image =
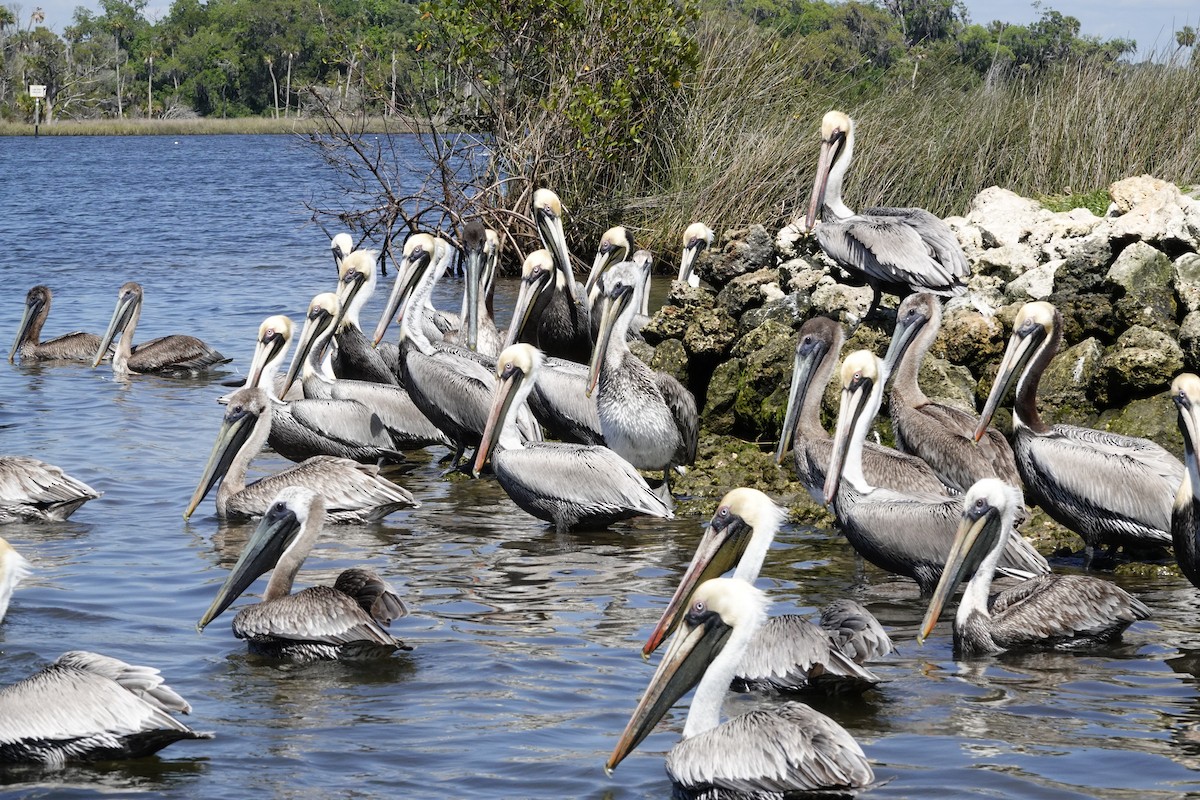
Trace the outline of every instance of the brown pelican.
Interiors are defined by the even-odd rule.
[[[626,342],[626,332],[637,309],[633,302],[636,287],[642,278],[639,269],[633,262],[624,262],[609,269],[600,279],[602,292],[600,332],[590,365],[588,388],[589,395],[600,385],[596,399],[601,428],[608,446],[639,469],[664,471],[664,479],[669,468],[694,463],[698,439],[698,417],[694,397],[678,381],[664,373],[654,372],[631,353]]]
[[[335,268],[340,271],[341,262],[355,249],[352,237],[348,233],[342,232],[332,237],[330,243],[330,249],[333,257]]]
[[[98,366],[108,352],[108,348],[117,334],[122,333],[112,356],[112,367],[115,375],[122,377],[132,374],[159,372],[196,372],[218,364],[228,363],[230,360],[197,338],[189,335],[170,335],[157,338],[134,347],[132,342],[140,316],[143,299],[143,289],[137,282],[124,283],[118,293],[118,302],[106,331],[102,337],[93,357],[92,366]]]
[[[965,497],[963,512],[945,570],[933,594],[918,637],[920,643],[933,629],[944,605],[964,576],[974,571],[964,590],[954,622],[954,651],[956,657],[991,654],[1016,649],[1075,650],[1114,640],[1132,623],[1150,616],[1148,607],[1111,582],[1088,576],[1051,574],[1034,577],[989,597],[992,580],[1017,514],[1024,506],[1020,491],[998,479],[988,477],[971,486]]]
[[[42,329],[51,307],[52,291],[46,285],[37,285],[30,289],[26,296],[25,309],[7,360],[12,364],[19,353],[22,362],[31,361],[91,361],[100,345],[100,337],[90,333],[72,332],[44,342],[39,341]]]
[[[776,457],[781,464],[791,443],[797,475],[817,503],[825,504],[824,485],[833,447],[833,440],[822,425],[820,417],[824,391],[834,371],[844,339],[841,325],[827,317],[812,317],[799,330],[788,402]],[[914,491],[935,494],[947,494],[945,486],[930,466],[921,459],[866,440],[863,445],[862,464],[866,479],[871,485],[899,491]]]
[[[857,602],[848,598],[838,598],[828,603],[820,612],[819,626],[827,631],[838,649],[859,664],[882,658],[895,650],[892,641],[875,616]]]
[[[338,377],[395,385],[394,361],[395,351],[374,348],[363,332],[359,320],[361,310],[374,291],[377,253],[371,250],[356,250],[342,260],[339,270],[340,278],[337,293],[342,315],[336,320],[334,337],[336,345],[333,356],[333,369]]]
[[[495,231],[488,229],[478,220],[471,220],[464,229],[463,242],[465,265],[463,306],[459,322],[459,330],[446,335],[448,339],[493,358],[501,351],[502,339],[496,327],[493,316],[493,290],[495,271],[498,261],[499,238]]]
[[[4,538],[0,536],[0,621],[4,620],[15,587],[29,574],[29,564]]]
[[[551,252],[557,277],[545,308],[538,315],[539,322],[537,346],[548,354],[579,362],[586,362],[591,352],[592,344],[585,298],[579,296],[562,223],[563,207],[557,195],[549,189],[539,189],[534,192],[532,207],[534,219],[543,247]],[[507,345],[513,342],[511,334]]]
[[[1049,303],[1035,302],[1024,305],[1018,312],[1011,337],[974,436],[981,438],[999,403],[1013,383],[1017,382],[1013,416],[1013,449],[1028,499],[1040,505],[1052,518],[1081,536],[1085,543],[1085,562],[1090,563],[1096,545],[1147,547],[1171,545],[1171,503],[1186,471],[1178,459],[1150,440],[1062,424],[1046,425],[1037,411],[1037,390],[1041,375],[1059,348],[1062,338],[1062,315]]]
[[[273,570],[260,603],[240,609],[231,626],[236,638],[245,639],[252,653],[301,661],[378,658],[388,656],[400,649],[412,649],[383,629],[395,618],[407,615],[407,609],[390,585],[372,571],[357,569],[343,571],[334,587],[316,586],[291,594],[294,579],[320,533],[325,513],[322,495],[299,485],[282,488],[267,510],[220,590],[196,627],[200,631],[232,604],[261,574]]]
[[[721,702],[752,638],[765,619],[767,602],[764,593],[738,578],[716,578],[703,583],[693,595],[686,616],[606,764],[609,774],[653,729],[659,720],[683,694],[696,685],[680,741],[668,754],[666,768],[670,778],[690,795],[728,793],[738,796],[777,797],[829,789],[858,789],[874,782],[873,769],[859,745],[847,731],[831,719],[801,703],[791,702],[756,709],[720,723]]]
[[[677,280],[694,288],[699,286],[700,282],[699,276],[694,272],[694,263],[699,254],[712,245],[715,235],[713,231],[706,225],[700,222],[693,222],[685,231],[683,235],[683,246],[681,254],[680,267]]]
[[[560,533],[574,527],[599,527],[621,520],[644,515],[670,519],[674,516],[664,499],[651,490],[629,463],[606,447],[550,442],[522,442],[516,423],[516,411],[526,399],[538,379],[542,354],[529,344],[517,344],[505,349],[497,361],[496,370],[499,381],[473,468],[477,476],[490,451],[497,480],[517,505],[537,518],[554,523]]]
[[[606,231],[602,236],[590,271],[584,287],[584,291],[588,299],[589,309],[594,305],[596,298],[594,290],[597,281],[600,275],[611,266],[629,259],[634,250],[633,240],[626,228],[622,226],[615,226]]]
[[[61,468],[27,456],[0,456],[0,523],[44,520],[49,521],[61,521],[66,519],[85,502],[100,497],[102,493],[63,472]]]
[[[890,414],[897,447],[902,451],[919,457],[931,466],[945,484],[960,494],[983,477],[995,477],[1015,486],[1022,485],[1011,446],[1000,432],[990,426],[981,442],[975,443],[976,417],[959,409],[932,401],[922,391],[918,383],[919,366],[939,332],[942,314],[941,300],[933,294],[922,292],[909,295],[898,307],[896,325],[885,359],[885,366],[891,378]]]
[[[418,505],[407,490],[379,476],[377,468],[330,456],[314,456],[281,472],[267,476],[247,485],[245,479],[250,460],[259,453],[269,437],[273,407],[268,393],[260,388],[242,388],[232,396],[205,470],[184,514],[187,519],[216,482],[221,482],[216,499],[217,515],[222,518],[250,518],[262,516],[282,487],[292,485],[305,486],[323,494],[330,522],[376,521],[395,511]]]
[[[837,647],[829,631],[795,614],[769,617],[751,641],[734,678],[734,689],[760,689],[770,691],[797,691],[811,688],[829,692],[866,691],[880,680]],[[676,627],[689,604],[694,589],[704,581],[733,569],[733,577],[754,584],[776,533],[787,514],[757,489],[742,487],[730,491],[721,500],[676,591],[642,649],[643,657],[648,657]],[[854,603],[864,620],[860,625],[873,634],[882,633],[887,645],[885,652],[892,650],[890,640],[868,611]],[[874,643],[858,646],[864,653],[874,647]],[[847,619],[843,631],[851,624]]]
[[[1197,456],[1197,445],[1200,441],[1200,377],[1190,373],[1182,373],[1174,379],[1171,389],[1172,398],[1178,409],[1178,424],[1183,437],[1186,468],[1175,498],[1171,518],[1171,527],[1174,555],[1183,573],[1193,585],[1200,586],[1200,460]]]
[[[925,209],[881,207],[870,208],[856,214],[841,199],[842,182],[851,162],[854,146],[854,123],[846,114],[832,110],[823,117],[821,129],[821,149],[811,201],[804,228],[814,232],[821,247],[828,256],[845,269],[864,276],[874,293],[866,317],[871,316],[878,306],[881,291],[903,295],[913,291],[926,291],[945,296],[965,294],[970,269],[957,238],[947,224]],[[814,228],[817,215],[823,209],[822,222]]]
[[[411,277],[422,275],[427,267],[434,271],[434,284],[442,277],[453,260],[454,248],[445,240],[427,233],[418,233],[410,236],[405,240],[403,255],[394,284],[373,335],[373,341],[378,346],[382,341],[391,322],[396,316],[412,287]],[[432,286],[429,295],[412,311],[417,317],[416,324],[421,327],[423,335],[432,342],[441,342],[446,333],[453,329],[452,323],[432,305]]]
[[[881,405],[884,378],[882,360],[865,349],[848,355],[841,369],[841,404],[824,494],[832,502],[838,524],[857,552],[870,562],[887,571],[915,579],[923,595],[930,593],[939,582],[962,510],[962,496],[948,497],[912,492],[900,492],[872,486],[865,478],[862,465],[862,443]],[[1045,559],[1022,537],[1014,531],[1007,534],[1001,568],[1023,577],[1050,572]]]
[[[214,734],[193,731],[168,712],[191,713],[190,705],[162,681],[158,669],[132,665],[111,657],[84,651],[69,651],[33,675],[0,690],[0,763],[33,763],[56,767],[69,763],[144,757],[182,739],[212,739]]]

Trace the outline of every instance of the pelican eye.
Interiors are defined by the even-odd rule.
[[[286,512],[286,505],[283,501],[279,501],[274,504],[272,508],[272,512],[276,514],[281,514]]]
[[[707,609],[706,604],[703,600],[699,600],[694,603],[692,607],[692,613],[695,615],[701,615],[705,614]]]
[[[987,499],[981,497],[976,500],[974,504],[975,510],[981,513],[987,510],[989,505]]]

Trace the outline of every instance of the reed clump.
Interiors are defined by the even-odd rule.
[[[294,117],[278,119],[267,117],[217,118],[203,117],[183,119],[111,119],[65,120],[40,124],[37,133],[41,136],[117,136],[140,135],[220,135],[313,134],[325,130],[327,122],[321,117]],[[356,117],[350,125],[359,132],[382,132],[411,131],[416,123],[406,120]],[[25,122],[0,121],[0,136],[34,135],[34,125]]]

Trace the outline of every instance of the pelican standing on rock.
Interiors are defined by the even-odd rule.
[[[378,468],[331,456],[314,456],[281,472],[267,476],[247,485],[245,479],[250,461],[261,451],[269,436],[273,409],[269,394],[261,388],[243,388],[232,395],[213,449],[203,474],[184,514],[188,518],[214,485],[220,481],[216,499],[217,515],[222,518],[255,518],[264,514],[282,487],[293,485],[305,486],[323,494],[330,522],[358,522],[379,520],[397,510],[419,506],[407,490],[379,476]]]
[[[694,288],[699,286],[701,278],[694,272],[696,258],[714,242],[715,234],[708,226],[700,222],[693,222],[685,231],[683,235],[683,245],[681,253],[680,267],[677,280]]]
[[[0,523],[35,521],[63,521],[88,501],[100,497],[102,493],[63,472],[61,468],[27,456],[0,456]]]
[[[821,249],[841,267],[864,277],[874,293],[865,318],[870,317],[879,305],[881,291],[903,295],[913,291],[926,291],[945,296],[965,294],[970,267],[955,235],[946,223],[926,210],[917,208],[874,207],[855,214],[842,200],[842,183],[852,159],[855,139],[854,121],[843,112],[831,111],[823,117],[821,129],[821,149],[810,206],[805,221],[805,230],[814,232]],[[816,225],[816,217],[823,208],[821,223]]]
[[[1089,566],[1096,546],[1163,547],[1171,545],[1171,505],[1185,473],[1184,464],[1159,445],[1149,440],[1063,424],[1047,425],[1037,410],[1037,389],[1043,372],[1057,352],[1062,339],[1062,316],[1054,306],[1043,301],[1024,304],[1014,320],[1014,329],[974,435],[981,439],[1002,397],[1017,382],[1013,413],[1013,449],[1028,499],[1038,504],[1056,521],[1079,534],[1085,543],[1085,564]]]
[[[959,409],[930,400],[919,387],[918,378],[921,363],[937,336],[942,318],[941,300],[933,294],[922,292],[909,295],[898,307],[896,325],[884,362],[892,383],[889,408],[896,444],[901,451],[915,455],[930,465],[947,486],[959,493],[963,492],[977,481],[989,477],[998,478],[1014,486],[1021,486],[1021,480],[1011,446],[999,431],[989,426],[979,442],[975,442],[976,417]]]
[[[26,296],[25,307],[8,359],[12,364],[18,354],[22,362],[65,361],[87,362],[92,360],[100,346],[100,337],[94,334],[76,331],[44,342],[40,341],[41,332],[51,306],[52,293],[48,286],[38,285],[31,288]]]
[[[542,354],[527,343],[507,347],[498,359],[496,369],[499,381],[473,468],[478,475],[490,451],[497,480],[517,505],[537,518],[554,523],[560,533],[574,527],[599,527],[617,521],[643,515],[669,519],[674,516],[665,500],[653,491],[628,462],[606,447],[552,442],[522,442],[516,423],[516,412],[531,392],[541,369]]]
[[[158,670],[86,651],[71,651],[28,678],[0,690],[0,764],[29,763],[60,767],[69,762],[90,762],[144,757],[182,739],[212,739],[214,734],[193,731],[168,712],[190,713],[191,705],[164,683]]]
[[[11,546],[4,538],[0,536],[0,622],[4,619],[13,593],[16,587],[29,573],[29,562],[17,552]]]
[[[762,592],[741,579],[716,578],[703,583],[692,596],[688,612],[605,766],[609,774],[654,728],[656,724],[684,693],[696,686],[679,743],[667,755],[666,769],[673,782],[690,795],[712,796],[722,792],[738,796],[773,797],[835,789],[851,790],[866,787],[874,781],[873,769],[859,745],[846,730],[830,718],[801,703],[788,702],[752,710],[722,723],[720,717],[722,701],[752,639],[766,618],[767,599]]]
[[[733,569],[733,577],[754,584],[770,546],[787,513],[760,491],[744,487],[732,490],[722,498],[676,590],[642,650],[643,657],[648,657],[679,624],[695,588],[705,581]],[[734,680],[734,688],[763,689],[769,691],[798,691],[812,688],[833,693],[866,691],[880,680],[837,647],[829,631],[797,615],[770,616],[749,644]],[[851,626],[849,615],[856,612],[863,620],[856,625],[876,641],[847,645],[850,652],[890,652],[893,648],[890,639],[869,611],[852,601],[845,601],[839,609],[841,630]]]
[[[124,284],[118,292],[118,302],[106,331],[102,337],[93,357],[92,366],[98,366],[108,352],[109,346],[118,333],[122,334],[112,355],[112,370],[117,377],[125,377],[131,374],[163,372],[187,372],[194,373],[231,360],[193,336],[176,334],[157,338],[134,347],[133,339],[140,316],[143,299],[143,290],[140,284],[131,281]]]
[[[991,583],[1018,510],[1024,508],[1020,491],[997,478],[979,480],[967,492],[960,524],[943,574],[933,594],[917,640],[921,643],[931,632],[945,603],[965,575],[975,572],[966,586],[953,624],[955,657],[984,655],[1017,649],[1077,650],[1116,640],[1131,623],[1148,617],[1151,611],[1141,602],[1111,582],[1088,576],[1051,574],[1034,577],[989,597]]]
[[[236,637],[246,640],[252,653],[301,661],[325,660],[352,660],[385,657],[401,649],[412,649],[383,629],[394,619],[407,615],[407,609],[389,584],[372,571],[359,569],[344,570],[333,587],[317,586],[290,593],[296,575],[321,531],[325,512],[321,494],[296,485],[283,488],[264,515],[216,597],[197,625],[199,632],[233,603],[259,576],[272,569],[272,575],[260,602],[240,610],[231,624]]]
[[[1197,455],[1197,446],[1200,442],[1200,376],[1190,373],[1182,373],[1172,383],[1171,394],[1178,411],[1178,424],[1183,437],[1186,469],[1175,497],[1171,519],[1171,528],[1174,556],[1183,573],[1193,585],[1200,587],[1200,460]]]
[[[839,526],[857,552],[868,561],[889,572],[915,579],[923,596],[933,591],[942,575],[962,510],[962,496],[948,497],[911,492],[900,492],[872,486],[865,478],[862,465],[862,444],[881,404],[884,376],[882,361],[870,351],[860,350],[847,356],[841,369],[841,401],[830,467],[823,493],[832,504]],[[1010,530],[1004,539],[1005,549],[999,566],[1022,577],[1050,572],[1046,560],[1019,534]]]

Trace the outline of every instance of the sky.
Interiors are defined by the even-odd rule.
[[[1132,38],[1137,41],[1139,58],[1156,50],[1160,53],[1174,49],[1174,32],[1187,24],[1200,29],[1200,3],[1195,0],[1046,0],[1040,5],[1080,19],[1082,34],[1104,38]],[[1015,0],[966,0],[965,4],[972,22],[983,24],[996,19],[1018,24],[1028,24],[1041,16],[1037,3]],[[18,8],[18,19],[23,28],[34,8],[41,7],[46,15],[45,25],[60,33],[70,23],[76,6],[84,6],[99,14],[99,3],[94,0],[0,0],[3,4]],[[162,17],[170,6],[170,0],[149,0],[145,16],[152,21]]]

